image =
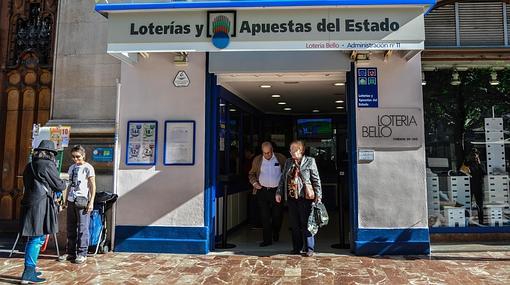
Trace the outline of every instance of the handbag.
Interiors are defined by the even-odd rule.
[[[76,208],[81,209],[86,209],[88,205],[88,198],[86,197],[80,196],[76,196],[75,199],[74,203]]]
[[[319,228],[324,226],[328,224],[329,220],[329,216],[323,203],[319,202],[320,203],[312,203],[312,208],[310,214],[308,218],[307,227],[308,231],[313,235],[314,235],[318,232]]]
[[[310,200],[314,200],[315,198],[315,191],[312,184],[305,183],[305,199]]]

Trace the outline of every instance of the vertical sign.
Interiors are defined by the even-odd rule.
[[[358,101],[358,108],[378,108],[378,83],[377,68],[357,68],[357,79]]]

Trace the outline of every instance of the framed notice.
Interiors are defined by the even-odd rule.
[[[165,121],[164,158],[164,165],[195,165],[195,121]]]
[[[126,165],[156,165],[157,149],[157,121],[129,121],[127,127],[127,142],[126,161]]]

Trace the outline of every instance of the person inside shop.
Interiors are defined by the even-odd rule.
[[[291,143],[290,148],[291,157],[286,161],[275,197],[276,202],[280,204],[284,196],[289,210],[289,219],[292,235],[292,249],[291,254],[297,254],[304,253],[304,255],[310,257],[314,255],[315,242],[314,237],[308,229],[308,221],[312,208],[312,204],[315,200],[316,204],[322,200],[321,182],[315,158],[304,155],[305,147],[302,141],[296,140]]]
[[[470,152],[465,162],[461,167],[460,171],[471,177],[470,178],[470,187],[471,197],[475,199],[477,205],[478,211],[478,218],[479,224],[483,225],[483,178],[486,173],[485,166],[481,163],[478,149],[473,148]]]
[[[85,150],[80,144],[71,148],[71,154],[74,164],[70,167],[68,171],[70,179],[70,183],[67,195],[67,253],[59,258],[60,261],[70,261],[77,264],[84,263],[87,257],[89,242],[89,230],[90,214],[93,210],[94,200],[96,192],[95,177],[95,172],[93,166],[86,162],[86,154]]]
[[[40,283],[46,280],[39,277],[42,273],[36,271],[37,262],[41,247],[44,243],[47,235],[51,235],[58,232],[58,206],[56,203],[56,194],[64,191],[66,187],[66,183],[60,179],[55,158],[57,152],[54,142],[47,140],[42,140],[37,148],[34,149],[31,162],[27,164],[23,172],[24,194],[21,203],[20,234],[29,238],[26,244],[24,263],[24,269],[21,279],[21,284]]]
[[[266,141],[261,144],[262,154],[255,157],[252,163],[252,167],[249,173],[249,180],[253,187],[253,190],[256,194],[260,214],[260,218],[263,228],[263,240],[260,244],[261,247],[269,246],[274,241],[278,241],[282,222],[282,208],[281,204],[277,204],[274,199],[284,164],[286,160],[285,156],[281,154],[273,152],[273,147],[271,143]]]

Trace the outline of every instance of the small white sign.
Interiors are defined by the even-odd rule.
[[[374,150],[362,149],[364,150],[358,150],[358,162],[370,162],[374,161]]]
[[[188,75],[184,72],[186,71],[178,71],[178,72],[174,79],[173,83],[175,87],[188,87],[190,83],[190,81]]]

